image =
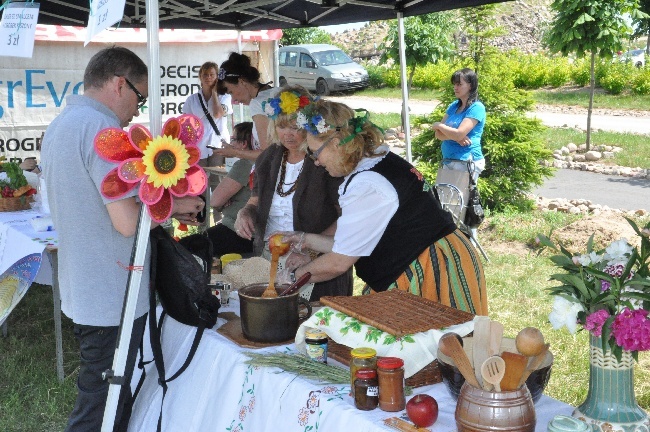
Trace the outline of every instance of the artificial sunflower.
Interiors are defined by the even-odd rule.
[[[118,167],[110,171],[102,181],[101,192],[104,197],[111,199],[119,199],[140,184],[139,195],[141,201],[145,204],[152,219],[159,223],[169,218],[173,208],[173,197],[196,196],[204,192],[207,185],[207,176],[204,170],[198,166],[200,151],[196,145],[202,137],[204,131],[202,123],[196,116],[186,114],[176,118],[171,118],[164,124],[162,135],[154,138],[144,126],[136,124],[129,129],[128,133],[119,128],[106,128],[98,133],[94,143],[97,154],[103,159],[109,162],[119,163]]]

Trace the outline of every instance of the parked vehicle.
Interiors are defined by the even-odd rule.
[[[634,49],[636,50],[631,50],[624,53],[619,56],[620,61],[630,63],[637,67],[645,67],[645,49]]]
[[[325,44],[305,44],[281,47],[279,51],[279,85],[292,84],[298,84],[320,95],[327,95],[333,91],[345,91],[366,88],[369,84],[368,73],[362,66],[355,62],[336,46]]]

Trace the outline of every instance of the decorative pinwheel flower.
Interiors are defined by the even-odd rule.
[[[140,183],[139,196],[142,202],[146,205],[151,218],[159,224],[170,217],[173,209],[173,197],[196,196],[204,192],[207,185],[207,176],[204,170],[197,165],[200,157],[200,151],[196,145],[202,137],[204,131],[202,123],[196,116],[186,114],[175,118],[170,118],[163,126],[162,136],[153,138],[148,129],[141,125],[136,124],[129,129],[128,133],[119,128],[106,128],[99,132],[95,138],[94,144],[97,154],[107,162],[119,163],[118,167],[110,171],[102,181],[101,192],[104,197],[114,199],[122,197]]]

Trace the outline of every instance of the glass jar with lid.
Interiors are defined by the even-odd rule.
[[[383,357],[377,361],[377,371],[379,387],[379,407],[384,411],[394,412],[404,410],[406,405],[404,386],[404,361],[396,357]]]
[[[312,360],[327,364],[328,335],[320,329],[307,329],[305,333],[306,352],[308,357]]]
[[[355,394],[354,399],[356,408],[360,410],[374,410],[378,405],[378,384],[376,371],[373,369],[359,369],[356,373],[356,378],[354,382]]]
[[[376,351],[375,349],[363,347],[352,349],[351,353],[350,370],[350,374],[351,394],[354,399],[354,381],[356,378],[356,372],[360,369],[370,369],[377,370],[377,362]]]

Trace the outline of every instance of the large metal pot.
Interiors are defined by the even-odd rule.
[[[288,341],[295,338],[300,322],[310,317],[312,310],[308,301],[299,297],[298,292],[284,296],[273,298],[260,297],[269,284],[263,283],[246,286],[238,291],[240,302],[240,312],[242,331],[245,338],[257,342],[272,343]],[[278,294],[283,292],[289,285],[275,286]],[[300,316],[299,304],[305,305],[307,312]]]

